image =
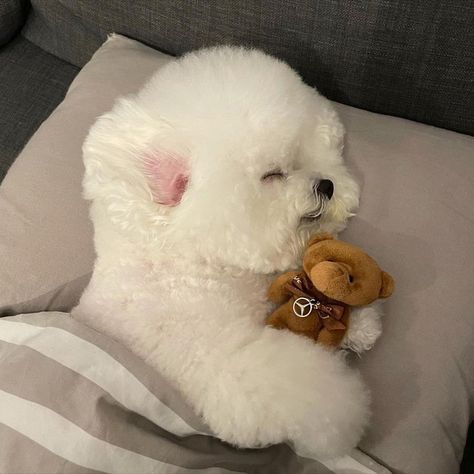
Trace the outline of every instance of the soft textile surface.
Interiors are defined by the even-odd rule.
[[[374,391],[375,422],[362,447],[402,472],[419,473],[457,473],[469,422],[474,413],[474,295],[474,244],[474,139],[390,117],[384,117],[347,107],[338,107],[347,128],[346,155],[363,188],[360,210],[341,237],[362,246],[386,269],[394,276],[396,283],[395,293],[387,302],[383,334],[373,350],[361,359],[360,367]]]
[[[352,220],[344,237],[364,247],[397,280],[396,292],[388,303],[382,339],[358,363],[374,395],[374,417],[372,427],[362,445],[363,449],[395,470],[410,474],[444,474],[457,472],[473,405],[474,383],[474,347],[472,343],[474,295],[471,288],[474,276],[472,236],[474,232],[474,160],[474,139],[461,135],[399,119],[369,113],[344,106],[337,106],[347,129],[346,157],[363,188],[360,214]],[[7,313],[70,308],[86,284],[93,260],[92,231],[87,216],[87,205],[80,197],[82,170],[80,146],[87,130],[96,116],[110,108],[116,96],[138,90],[148,76],[169,58],[137,43],[118,37],[103,46],[75,80],[64,102],[43,125],[14,165],[0,188],[0,289],[0,307]]]
[[[55,1],[31,0],[32,7],[23,34],[44,49],[73,64],[81,66],[87,62],[109,33],[118,32],[174,55],[204,46],[219,43],[243,44],[258,47],[286,60],[301,73],[311,85],[317,85],[330,99],[364,109],[400,116],[474,135],[474,94],[472,77],[474,73],[474,3],[463,0],[372,1],[296,0],[274,0],[265,2],[225,0],[191,1],[101,0],[99,9],[96,0],[67,0]]]
[[[8,169],[29,139],[40,125],[63,99],[68,87],[79,69],[44,51],[19,35],[0,49],[0,183],[6,174]]]
[[[357,452],[343,461],[345,468],[334,471],[313,460],[298,457],[287,445],[280,445],[258,450],[238,450],[211,437],[207,429],[175,391],[155,372],[123,347],[74,321],[67,314],[51,312],[5,318],[0,321],[0,473],[88,473],[97,472],[124,473],[244,473],[293,474],[304,473],[321,474],[351,472],[355,474],[374,474],[387,472]]]
[[[0,46],[8,42],[15,34],[21,26],[26,17],[27,7],[27,0],[0,0]]]
[[[92,227],[88,218],[88,204],[81,199],[81,183],[83,172],[81,147],[89,127],[100,114],[111,108],[115,98],[120,95],[136,91],[143,83],[168,57],[133,42],[123,40],[109,45],[116,44],[99,51],[92,62],[86,66],[72,84],[65,101],[60,105],[32,138],[15,162],[0,187],[0,316],[51,309],[68,311],[77,301],[88,281],[94,259],[94,251],[92,243]],[[0,115],[0,122],[6,118]]]

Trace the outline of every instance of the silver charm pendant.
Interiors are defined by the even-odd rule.
[[[304,297],[300,297],[295,300],[293,304],[293,311],[296,316],[301,318],[305,318],[309,316],[311,313],[313,309],[313,301],[309,299]]]

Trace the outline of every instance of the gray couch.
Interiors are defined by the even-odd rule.
[[[332,100],[371,111],[406,118],[474,136],[474,4],[462,1],[389,1],[348,2],[329,0],[275,0],[271,2],[220,0],[189,2],[130,0],[0,0],[0,181],[30,137],[62,99],[71,81],[110,32],[121,33],[169,54],[177,55],[202,46],[224,43],[242,44],[258,47],[284,59],[299,71],[307,82],[314,85]],[[465,453],[463,472],[474,472],[474,440],[471,434]]]
[[[468,134],[474,134],[473,93],[474,56],[472,52],[474,43],[474,4],[460,0],[339,2],[332,0],[275,0],[271,2],[219,0],[193,2],[104,0],[0,0],[0,179],[34,131],[60,101],[72,79],[110,32],[117,32],[146,43],[161,51],[177,55],[194,48],[221,43],[245,44],[261,48],[286,60],[300,72],[306,81],[317,86],[330,99],[367,110],[403,117]]]

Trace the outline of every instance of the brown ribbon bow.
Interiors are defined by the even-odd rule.
[[[298,298],[303,297],[309,300],[312,304],[312,309],[315,310],[324,327],[330,330],[340,330],[346,329],[346,325],[340,321],[345,311],[346,307],[343,303],[337,302],[326,297],[316,289],[305,273],[300,273],[293,278],[286,286],[286,289],[292,294]]]

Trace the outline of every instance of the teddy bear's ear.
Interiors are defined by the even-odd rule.
[[[332,240],[334,239],[332,235],[328,233],[321,233],[313,235],[308,242],[307,247],[309,247],[313,245],[322,241],[328,240]]]
[[[382,285],[380,291],[379,297],[382,298],[387,298],[392,295],[392,294],[394,290],[394,281],[392,277],[387,273],[384,271],[382,271]]]

